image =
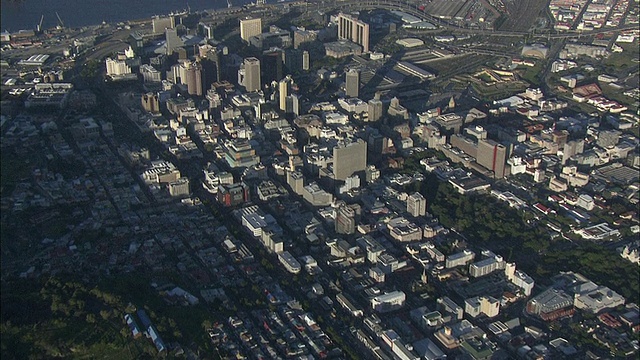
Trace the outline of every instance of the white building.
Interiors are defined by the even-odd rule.
[[[422,216],[426,215],[426,208],[427,204],[426,200],[423,195],[418,192],[416,192],[407,197],[407,212],[415,217]]]
[[[445,264],[445,268],[451,268],[466,265],[472,261],[475,257],[475,253],[466,249],[461,252],[457,253],[447,256]]]
[[[131,74],[132,71],[130,66],[123,60],[119,60],[110,58],[105,59],[106,68],[106,72],[107,76],[123,76],[121,75]]]
[[[394,291],[373,297],[370,302],[372,309],[378,312],[386,312],[396,310],[403,307],[405,303],[406,299],[406,294],[401,291]]]
[[[528,275],[520,270],[516,270],[513,279],[510,279],[514,285],[520,288],[523,292],[525,296],[530,296],[533,288],[535,284],[534,280]]]
[[[475,277],[479,277],[487,275],[494,271],[506,268],[505,267],[505,262],[502,257],[491,252],[487,251],[482,254],[488,257],[487,258],[477,262],[470,265],[469,270],[469,275]]]

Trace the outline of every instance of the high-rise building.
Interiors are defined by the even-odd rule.
[[[368,121],[377,121],[381,119],[383,114],[383,105],[382,101],[377,98],[377,97],[368,101]]]
[[[203,75],[202,66],[198,63],[184,63],[188,64],[185,71],[186,78],[184,82],[187,86],[187,90],[190,95],[203,96],[204,92],[203,83]]]
[[[106,72],[108,76],[118,76],[122,75],[131,74],[132,71],[130,66],[123,60],[119,60],[110,58],[105,59],[106,68]]]
[[[505,177],[505,167],[507,156],[507,148],[503,145],[489,139],[483,139],[478,141],[477,159],[477,163],[486,168],[494,172],[494,177],[499,179]]]
[[[581,140],[572,140],[565,143],[563,147],[562,157],[561,162],[563,166],[572,156],[580,154],[584,152],[584,140],[580,139]]]
[[[141,64],[139,71],[143,78],[144,83],[145,82],[161,82],[162,80],[161,73],[152,66],[148,64],[143,64],[142,66]]]
[[[335,229],[336,233],[341,234],[351,234],[355,233],[355,210],[351,207],[345,204],[338,208],[336,213],[335,224]]]
[[[304,180],[304,178],[301,172],[288,170],[290,171],[287,171],[287,183],[296,194],[301,195],[303,194]]]
[[[166,51],[166,55],[170,55],[179,48],[183,46],[184,44],[182,40],[177,33],[177,29],[173,28],[165,28]]]
[[[364,54],[365,53],[369,52],[369,24],[359,20],[347,14],[340,13],[338,16],[338,38],[349,40],[362,46]]]
[[[407,201],[407,212],[414,217],[423,216],[426,214],[426,208],[427,202],[423,195],[418,192],[416,192],[408,196]]]
[[[205,38],[205,40],[213,39],[214,37],[213,32],[214,24],[207,24],[200,22],[198,25],[198,30],[199,34]]]
[[[287,97],[290,95],[291,85],[293,82],[292,78],[289,75],[283,79],[279,81],[278,89],[279,95],[279,108],[283,111],[287,112]]]
[[[345,89],[345,93],[347,97],[353,97],[357,98],[359,95],[360,75],[358,70],[354,69],[351,69],[345,73],[345,83],[346,81]]]
[[[205,80],[206,78],[205,86],[208,87],[214,82],[223,81],[223,69],[224,65],[223,61],[224,57],[221,51],[214,48],[206,52],[205,58],[201,60],[202,65],[205,72]]]
[[[302,69],[306,71],[310,69],[310,57],[309,52],[305,50],[302,55]]]
[[[244,84],[246,91],[251,92],[260,90],[262,82],[261,83],[260,62],[257,58],[254,57],[244,58],[244,72],[245,70]]]
[[[361,139],[358,139],[354,142],[340,142],[333,150],[333,169],[334,179],[343,181],[348,177],[359,171],[364,171],[366,167],[367,151],[367,143]]]
[[[144,46],[144,39],[143,34],[137,31],[133,31],[129,36],[128,41],[134,51],[138,52],[143,50]]]
[[[267,84],[271,83],[273,81],[277,81],[281,80],[284,76],[283,71],[283,51],[280,49],[271,49],[273,50],[264,51],[262,55],[261,64],[262,77],[262,81]]]
[[[243,40],[249,43],[249,39],[253,36],[256,36],[262,33],[262,25],[261,18],[249,18],[245,19],[240,19],[240,35]]]
[[[288,96],[291,98],[291,106],[290,110],[288,107],[287,112],[293,113],[296,117],[300,115],[300,96],[296,94]]]
[[[200,66],[201,64],[202,72],[203,86],[204,90],[208,90],[214,82],[220,81],[218,76],[219,70],[216,62],[211,59],[207,58],[202,58],[199,62]]]

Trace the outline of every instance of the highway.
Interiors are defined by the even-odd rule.
[[[463,28],[452,24],[444,20],[425,13],[417,8],[418,4],[407,1],[395,0],[367,0],[363,1],[347,0],[326,1],[322,0],[313,0],[302,3],[288,3],[293,7],[302,12],[304,16],[316,11],[325,12],[341,9],[348,11],[361,10],[381,9],[401,11],[438,26],[437,30],[404,29],[406,32],[417,36],[449,30],[455,33],[468,34],[473,34],[490,37],[509,37],[526,38],[567,39],[584,37],[617,31],[633,29],[637,28],[637,24],[625,24],[615,28],[609,28],[580,32],[574,30],[561,33],[543,32],[505,31],[475,29]],[[282,8],[283,4],[279,3],[257,7],[240,8],[238,7],[208,11],[209,16],[202,20],[215,24],[220,24],[231,18],[238,18],[252,13],[273,14],[277,9]],[[124,50],[127,46],[125,42],[130,30],[123,29],[115,32],[85,54],[87,60],[94,59],[101,59],[116,52]],[[502,56],[509,56],[506,52],[493,51],[485,49],[477,49],[467,48],[462,50],[479,54]],[[127,22],[133,28],[143,25],[150,26],[150,19],[141,19]]]

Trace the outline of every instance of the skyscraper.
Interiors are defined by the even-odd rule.
[[[246,91],[251,92],[260,90],[261,86],[260,60],[254,57],[244,58],[244,67],[245,73],[244,84]]]
[[[494,172],[494,177],[499,179],[504,177],[505,173],[505,167],[507,156],[507,148],[503,145],[489,139],[483,139],[478,141],[477,159],[477,163]]]
[[[272,49],[263,52],[262,57],[261,63],[262,79],[264,83],[268,84],[273,81],[277,81],[281,80],[284,76],[283,69],[283,51],[280,49]]]
[[[166,54],[169,55],[173,54],[174,51],[178,48],[184,45],[184,44],[180,37],[178,36],[177,31],[175,28],[167,28],[165,30],[166,50]]]
[[[302,61],[302,69],[305,70],[305,71],[310,69],[310,57],[309,52],[305,50],[304,52],[303,50]]]
[[[292,79],[289,75],[283,79],[279,81],[278,92],[279,90],[279,106],[280,110],[287,112],[287,98],[290,94],[290,90],[292,82],[294,81]]]
[[[367,143],[361,139],[358,139],[354,142],[340,142],[333,150],[333,167],[334,179],[343,181],[348,177],[359,171],[364,171],[366,167],[367,149]]]
[[[368,103],[368,121],[377,121],[381,119],[383,114],[383,105],[382,101],[377,98],[373,98],[375,99],[371,99]]]
[[[291,102],[291,108],[286,110],[291,110],[286,112],[292,112],[295,116],[301,115],[300,114],[300,96],[295,94],[288,97],[291,98],[290,104]]]
[[[186,82],[188,93],[191,95],[202,96],[204,92],[203,85],[203,75],[202,66],[198,63],[186,63],[187,67],[185,72],[186,72]]]
[[[199,63],[202,68],[202,72],[203,86],[205,90],[209,89],[212,83],[219,81],[218,75],[219,71],[217,63],[207,57],[200,60]]]
[[[422,194],[416,192],[408,196],[407,201],[407,212],[411,214],[413,217],[424,216],[426,213],[426,200]]]
[[[338,38],[349,40],[362,46],[364,54],[365,53],[369,52],[369,24],[366,23],[346,14],[340,13],[338,16]]]
[[[250,37],[258,35],[262,33],[262,25],[261,18],[249,18],[245,19],[240,19],[240,36],[244,41],[249,42]]]
[[[345,85],[346,90],[345,93],[347,97],[359,97],[359,82],[360,75],[358,70],[354,69],[350,69],[350,70],[346,72],[345,78],[346,86]]]

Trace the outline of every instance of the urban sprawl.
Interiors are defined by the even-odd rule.
[[[637,358],[639,346],[639,216],[639,1],[633,0],[304,1],[270,4],[262,3],[211,11],[185,11],[127,22],[70,29],[58,15],[56,28],[27,30],[1,32],[2,262],[2,354],[8,358],[92,357],[98,353],[115,358],[176,357],[182,358],[295,359],[584,359]]]

